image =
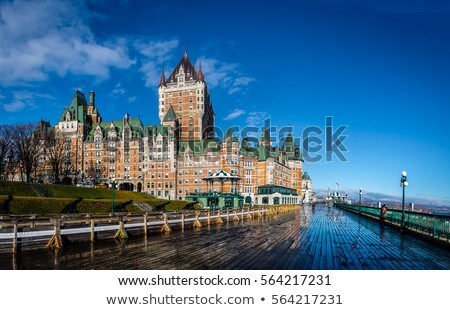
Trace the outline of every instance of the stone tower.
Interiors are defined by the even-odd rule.
[[[180,142],[193,141],[197,141],[212,136],[214,129],[214,114],[212,104],[203,71],[200,64],[198,71],[188,58],[187,51],[184,54],[168,78],[165,77],[164,71],[162,71],[158,89],[159,99],[159,117],[162,125],[167,114],[170,112],[170,118],[173,118],[173,112],[179,124],[179,134]]]

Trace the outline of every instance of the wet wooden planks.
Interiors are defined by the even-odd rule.
[[[255,219],[241,223],[232,222],[219,226],[203,227],[199,230],[179,231],[164,235],[150,235],[145,238],[136,237],[126,241],[101,241],[92,245],[88,244],[73,244],[66,247],[60,255],[53,255],[45,251],[36,251],[24,252],[16,257],[14,263],[10,255],[0,255],[0,268],[7,269],[15,267],[23,269],[300,269],[450,269],[450,250],[439,248],[376,222],[342,210],[318,206],[313,210],[309,207],[302,208],[299,212],[292,212],[264,219]]]

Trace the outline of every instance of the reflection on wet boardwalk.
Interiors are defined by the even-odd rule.
[[[450,250],[441,248],[391,228],[382,226],[377,222],[337,209],[317,205],[314,211],[309,205],[298,211],[272,217],[266,220],[255,220],[244,223],[232,223],[195,230],[178,231],[166,235],[138,236],[122,243],[114,241],[101,241],[95,244],[69,244],[58,257],[44,250],[23,252],[14,258],[11,254],[0,254],[0,269],[192,269],[450,269]]]

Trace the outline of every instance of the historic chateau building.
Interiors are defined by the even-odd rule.
[[[288,193],[302,195],[302,155],[291,134],[287,136],[281,146],[272,146],[268,128],[263,130],[258,145],[250,145],[248,139],[238,140],[230,128],[223,137],[214,137],[214,108],[201,66],[197,70],[185,53],[167,79],[163,70],[158,88],[159,99],[157,105],[160,124],[154,125],[144,125],[139,118],[132,118],[126,113],[122,119],[103,122],[95,101],[95,93],[91,91],[88,103],[83,93],[76,91],[68,107],[64,110],[58,123],[55,127],[55,134],[63,137],[66,159],[65,164],[66,170],[79,180],[111,183],[114,179],[120,189],[146,192],[157,197],[169,199],[183,199],[190,194],[210,191],[221,192],[231,192],[231,185],[226,183],[221,184],[215,183],[210,189],[203,178],[222,170],[240,178],[236,189],[245,197],[245,203],[262,203],[257,200],[258,188],[272,185],[278,188],[293,189]]]

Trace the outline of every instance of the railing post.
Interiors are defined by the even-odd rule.
[[[196,211],[195,214],[195,218],[194,222],[193,227],[198,229],[202,227],[202,225],[198,218],[199,216],[200,211]]]
[[[126,230],[124,228],[124,224],[123,217],[119,217],[119,228],[116,233],[114,237],[114,239],[127,239],[128,237]]]
[[[91,219],[90,222],[90,240],[91,242],[95,242],[95,224],[94,219]]]
[[[184,231],[185,225],[185,215],[184,211],[182,211],[181,218],[181,227],[182,231]]]
[[[240,220],[237,214],[237,210],[235,208],[234,212],[233,221],[239,221]]]
[[[248,207],[247,212],[247,219],[251,220],[252,218],[253,220],[253,216],[251,212],[250,211],[250,207]]]
[[[221,210],[218,210],[216,222],[214,222],[218,225],[219,225],[223,223],[223,220],[221,218]]]
[[[53,249],[57,250],[62,248],[63,246],[62,240],[60,232],[60,219],[55,219],[54,222],[54,228],[55,232],[54,234],[45,247],[45,249]]]
[[[147,211],[144,215],[143,219],[144,223],[144,235],[147,236],[147,232],[148,226],[147,228],[148,220],[148,214]]]
[[[163,221],[164,221],[163,225],[161,229],[161,232],[165,232],[167,233],[172,231],[172,230],[169,225],[168,222],[168,218],[167,213],[163,213]]]
[[[226,221],[229,222],[229,209],[227,209],[226,217]]]
[[[18,223],[16,222],[14,222],[13,240],[13,246],[12,251],[14,254],[17,253],[17,241],[18,227]]]
[[[207,225],[210,226],[211,222],[210,217],[211,213],[212,212],[208,211],[207,216]]]

